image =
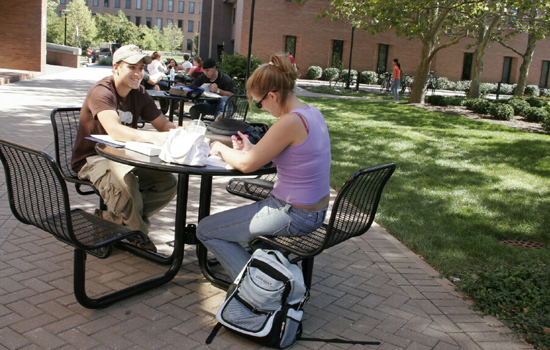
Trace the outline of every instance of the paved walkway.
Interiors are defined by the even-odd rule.
[[[257,345],[222,330],[209,348],[203,343],[215,323],[215,313],[226,293],[209,284],[201,275],[193,247],[186,247],[183,267],[174,280],[160,288],[100,310],[86,310],[76,302],[72,290],[72,250],[38,229],[19,223],[12,215],[8,204],[4,172],[0,176],[0,349],[260,349]],[[312,296],[305,311],[304,332],[309,336],[328,338],[337,337],[356,340],[379,340],[382,345],[365,347],[317,342],[299,342],[292,349],[332,349],[349,348],[427,350],[462,349],[475,350],[532,349],[529,345],[512,338],[508,329],[492,317],[482,317],[469,308],[469,303],[454,292],[450,283],[438,277],[438,273],[380,227],[375,225],[367,234],[330,249],[316,258]],[[49,113],[54,107],[80,106],[90,85],[111,72],[108,68],[69,69],[30,80],[0,86],[0,138],[12,140],[38,149],[53,151]],[[107,260],[88,259],[89,292],[94,295],[144,279],[160,271],[160,267],[124,252],[115,251],[114,255]],[[153,239],[162,251],[172,249],[164,243],[170,240],[174,223],[175,201],[152,219]],[[228,195],[224,188],[227,179],[217,178],[214,182],[212,212],[218,212],[248,201]],[[71,206],[93,211],[97,204],[97,198],[80,196],[71,188]],[[198,199],[198,182],[193,178],[191,185],[196,195],[190,195],[190,210],[196,212]],[[189,215],[189,222],[197,221],[196,215]]]

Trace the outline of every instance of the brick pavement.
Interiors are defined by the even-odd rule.
[[[3,171],[0,175],[0,349],[260,349],[257,345],[222,330],[209,348],[203,343],[215,322],[215,313],[224,296],[222,291],[210,285],[201,275],[193,245],[186,247],[182,269],[173,281],[159,288],[101,310],[86,310],[76,302],[72,292],[72,250],[42,231],[18,222],[9,209]],[[318,342],[298,342],[292,349],[320,349],[361,348],[407,350],[425,349],[504,350],[533,349],[530,345],[514,339],[509,330],[493,317],[482,317],[468,307],[470,303],[455,293],[449,282],[438,277],[438,273],[379,226],[375,224],[367,234],[327,250],[316,259],[312,295],[305,312],[304,331],[307,336],[381,341],[382,345],[365,347]],[[90,85],[110,71],[102,68],[73,69],[27,81],[0,86],[0,137],[52,152],[53,148],[49,113],[55,106],[80,106]],[[104,260],[88,257],[89,294],[97,295],[159,273],[161,267],[125,252],[115,251],[111,258]],[[152,219],[152,238],[164,252],[171,248],[164,243],[170,240],[174,223],[175,201]],[[214,182],[212,212],[217,212],[248,201],[227,194],[224,189],[227,179],[217,178]],[[97,198],[80,196],[71,187],[71,205],[92,211],[97,204]],[[191,178],[190,212],[196,212],[198,180]],[[189,222],[197,221],[196,215],[188,215]]]

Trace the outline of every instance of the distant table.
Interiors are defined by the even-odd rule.
[[[168,117],[171,122],[173,122],[174,114],[174,109],[175,101],[180,101],[180,107],[178,113],[178,126],[182,126],[184,116],[184,102],[186,101],[195,103],[197,101],[214,101],[219,98],[205,97],[207,96],[200,96],[196,98],[190,98],[186,96],[180,96],[170,95],[170,93],[166,91],[152,90],[146,90],[151,97],[156,100],[165,100],[169,102],[169,113]]]
[[[212,284],[226,289],[232,281],[228,281],[215,275],[210,268],[207,257],[207,249],[196,238],[195,225],[186,225],[187,208],[189,185],[189,175],[199,175],[201,178],[198,219],[199,221],[210,214],[212,183],[212,176],[241,176],[245,174],[237,170],[229,170],[224,168],[211,166],[196,167],[164,162],[158,156],[151,157],[123,148],[116,148],[102,144],[96,144],[96,150],[98,154],[108,159],[125,164],[140,167],[178,174],[178,181],[175,226],[175,236],[174,249],[183,249],[185,244],[196,244],[199,265],[204,275]],[[245,175],[259,175],[276,173],[276,166],[267,166]]]

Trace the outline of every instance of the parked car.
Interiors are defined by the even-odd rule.
[[[91,53],[90,53],[92,60],[93,63],[103,58],[111,57],[114,52],[120,47],[120,44],[114,43],[100,43],[99,45],[99,49],[91,49]]]

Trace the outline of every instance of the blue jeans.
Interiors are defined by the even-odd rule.
[[[237,277],[250,258],[250,255],[240,243],[247,243],[255,237],[263,235],[270,236],[299,236],[307,234],[315,230],[321,226],[325,218],[327,209],[316,211],[310,211],[295,207],[274,197],[269,197],[263,200],[241,207],[229,210],[209,216],[199,222],[196,233],[198,238],[204,245],[218,260],[233,280]]]
[[[399,97],[400,81],[402,79],[394,79],[391,86],[391,90],[394,96],[394,100],[397,101],[399,101]]]
[[[189,111],[191,119],[198,119],[202,115],[212,115],[216,117],[223,113],[224,108],[229,98],[228,96],[223,96],[213,103],[198,103],[191,107]]]

